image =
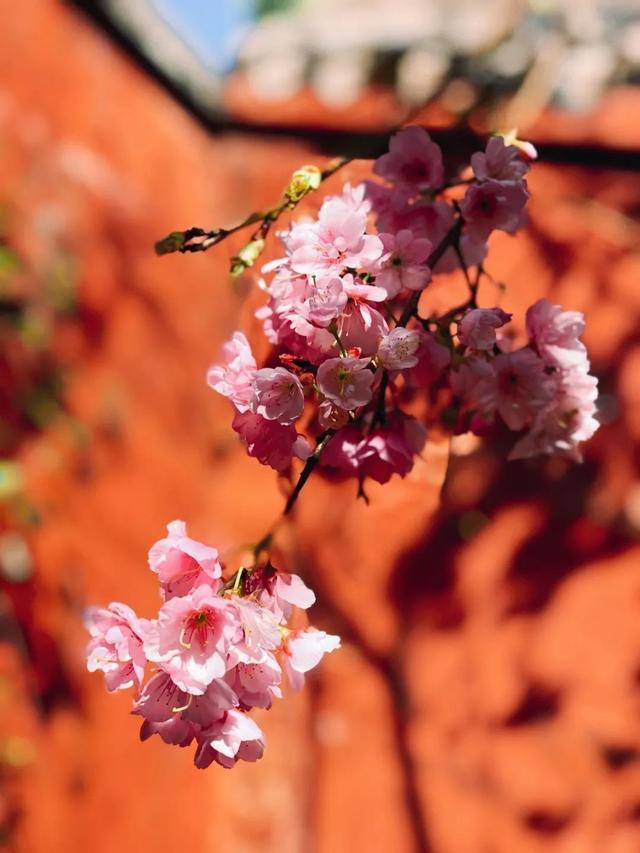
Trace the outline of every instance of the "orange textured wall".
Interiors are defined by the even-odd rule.
[[[447,471],[448,443],[434,435],[411,477],[370,491],[371,507],[355,501],[353,487],[314,480],[304,492],[294,525],[281,535],[289,560],[320,592],[314,622],[344,637],[344,648],[325,662],[302,695],[288,698],[263,718],[269,749],[259,765],[196,771],[188,753],[153,741],[140,745],[127,696],[107,696],[100,678],[84,672],[81,609],[85,603],[124,599],[146,616],[158,605],[154,580],[146,568],[146,550],[172,518],[186,518],[194,534],[229,554],[262,534],[281,508],[284,485],[242,453],[230,428],[229,409],[204,386],[204,371],[233,327],[257,331],[245,285],[231,286],[225,273],[233,245],[200,256],[155,258],[152,241],[177,226],[229,224],[277,197],[291,170],[314,155],[298,143],[228,135],[212,138],[83,18],[52,0],[29,0],[0,30],[0,200],[7,212],[8,236],[35,268],[51,247],[64,247],[76,260],[80,312],[56,330],[54,353],[67,370],[66,416],[20,446],[28,494],[41,520],[24,528],[37,568],[29,584],[4,585],[3,600],[26,630],[26,642],[3,645],[0,726],[4,734],[18,732],[34,746],[21,771],[2,771],[7,807],[18,810],[7,843],[19,853],[143,851],[210,853],[352,853],[356,851],[463,853],[636,853],[640,848],[640,482],[636,468],[640,433],[640,258],[638,253],[640,186],[637,176],[537,165],[532,176],[531,228],[516,239],[495,236],[489,270],[507,291],[487,285],[481,299],[520,313],[538,296],[547,295],[588,314],[587,338],[605,397],[606,425],[591,444],[582,467],[557,461],[504,465],[500,451],[456,439]],[[435,304],[455,297],[456,279],[444,279],[427,296]]]

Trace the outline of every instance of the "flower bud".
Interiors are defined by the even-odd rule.
[[[259,238],[248,243],[231,260],[230,271],[231,277],[236,277],[242,274],[248,268],[252,267],[264,249],[265,243],[264,239]]]
[[[290,181],[284,193],[284,195],[291,205],[295,205],[306,195],[320,186],[322,175],[321,170],[317,167],[313,165],[308,165],[302,167],[294,172]]]

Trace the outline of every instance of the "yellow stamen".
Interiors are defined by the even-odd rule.
[[[172,713],[179,713],[185,711],[189,709],[192,703],[193,699],[193,695],[189,693],[189,698],[186,704],[180,707],[172,707]]]
[[[186,630],[186,626],[184,626],[181,630],[179,637],[179,643],[182,647],[186,649],[190,649],[191,647],[191,643],[187,643],[184,639],[185,634]]]

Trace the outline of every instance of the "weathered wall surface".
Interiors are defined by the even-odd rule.
[[[62,249],[74,258],[78,311],[56,325],[51,348],[68,373],[63,416],[19,444],[27,495],[40,520],[18,526],[34,555],[35,575],[19,585],[3,581],[3,606],[15,633],[3,647],[0,733],[8,744],[16,733],[29,745],[22,770],[3,765],[5,824],[18,807],[7,844],[20,853],[143,851],[203,853],[397,851],[431,849],[437,853],[636,853],[640,848],[640,483],[636,469],[640,430],[640,272],[637,177],[536,166],[532,179],[531,229],[516,240],[496,237],[489,271],[508,286],[505,294],[486,283],[483,300],[518,312],[545,293],[588,314],[588,340],[606,399],[607,424],[588,449],[583,467],[556,462],[504,465],[499,452],[456,441],[440,507],[437,501],[446,466],[446,445],[435,438],[408,480],[370,491],[371,507],[354,501],[354,488],[313,481],[302,498],[295,526],[282,537],[296,567],[320,590],[315,623],[344,635],[344,649],[327,660],[304,694],[281,703],[263,719],[270,746],[260,765],[197,772],[187,752],[152,742],[140,745],[126,696],[108,697],[100,679],[84,672],[80,610],[85,603],[125,599],[143,616],[157,607],[154,579],[146,569],[146,550],[172,518],[185,518],[196,535],[227,552],[260,536],[282,507],[282,491],[272,474],[244,456],[231,432],[228,406],[207,390],[202,377],[223,340],[240,321],[251,332],[251,301],[227,282],[228,245],[202,256],[155,258],[152,241],[177,226],[228,224],[277,197],[290,171],[313,155],[297,144],[236,136],[212,138],[83,19],[57,2],[30,1],[4,20],[0,38],[0,202],[7,213],[6,235],[36,273]],[[427,298],[448,301],[456,281],[441,281]],[[4,529],[17,523],[8,508],[0,517]]]

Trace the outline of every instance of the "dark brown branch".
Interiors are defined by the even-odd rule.
[[[323,170],[301,169],[294,173],[284,193],[282,201],[274,207],[266,211],[257,211],[252,213],[240,223],[228,229],[223,228],[208,230],[197,227],[192,227],[182,231],[174,231],[155,244],[155,250],[158,255],[170,254],[176,252],[185,253],[202,252],[218,244],[231,235],[260,221],[260,226],[250,238],[250,242],[265,238],[274,222],[286,211],[294,210],[301,200],[344,166],[351,162],[352,158],[342,157],[334,160]]]
[[[438,262],[450,247],[457,245],[460,235],[463,223],[462,218],[459,218],[427,259],[426,264],[431,271]],[[410,319],[416,314],[420,296],[422,291],[415,291],[406,305],[398,322],[397,326],[406,326]]]
[[[301,491],[318,463],[321,455],[327,443],[335,434],[338,431],[334,429],[329,429],[322,433],[319,437],[317,445],[312,455],[308,457],[294,488],[287,501],[284,509],[282,515],[287,516],[293,508]]]
[[[459,251],[459,239],[463,223],[461,216],[427,258],[426,264],[431,271],[447,250],[452,246]],[[378,391],[378,398],[370,429],[374,429],[377,424],[384,424],[386,413],[386,393],[388,386],[388,372],[384,371]],[[420,296],[422,291],[415,291],[407,303],[395,327],[405,327],[410,319],[416,316]]]

